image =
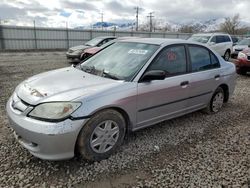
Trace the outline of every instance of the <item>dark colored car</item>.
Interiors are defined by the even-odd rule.
[[[235,61],[237,73],[239,74],[246,75],[248,71],[249,73],[250,71],[250,44],[249,47],[240,52],[239,52],[237,60]]]
[[[103,36],[101,37],[97,37],[93,39],[82,45],[76,46],[69,48],[69,49],[66,53],[67,59],[74,62],[80,62],[80,57],[83,51],[86,49],[93,47],[99,47],[103,45],[116,38],[115,36]]]

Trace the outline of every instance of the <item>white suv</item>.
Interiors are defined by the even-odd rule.
[[[218,53],[227,61],[228,61],[233,50],[233,44],[231,36],[229,34],[217,33],[205,33],[203,34],[195,34],[191,36],[188,40],[199,42],[205,44],[214,50]]]

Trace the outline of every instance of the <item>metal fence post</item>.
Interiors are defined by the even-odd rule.
[[[34,30],[33,28],[34,32],[34,39],[35,45],[35,49],[37,49],[37,41],[36,30],[35,19],[33,22],[34,26]]]
[[[114,29],[113,36],[116,36],[116,26],[114,26]]]
[[[5,49],[5,43],[3,33],[3,27],[0,23],[0,49],[3,50]]]
[[[66,22],[66,39],[67,45],[67,49],[69,49],[69,35],[68,26],[68,22]]]

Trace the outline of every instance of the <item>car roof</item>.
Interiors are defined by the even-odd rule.
[[[180,44],[184,43],[185,44],[196,44],[201,45],[201,44],[196,42],[184,40],[182,39],[175,39],[159,38],[132,38],[134,39],[129,39],[118,41],[121,42],[129,42],[142,43],[149,44],[160,45],[164,46],[174,44]]]
[[[219,35],[230,35],[228,33],[216,32],[214,33],[197,33],[192,35],[196,36],[198,35],[201,36],[206,36]]]
[[[111,38],[118,38],[115,36],[98,36],[100,37],[95,37],[98,38],[102,39]]]

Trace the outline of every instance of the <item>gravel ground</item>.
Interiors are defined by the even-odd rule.
[[[226,104],[222,111],[214,115],[206,115],[200,112],[196,112],[179,118],[161,123],[151,127],[131,134],[117,153],[109,158],[98,163],[89,163],[77,157],[67,161],[54,162],[41,160],[34,157],[17,143],[9,127],[5,111],[5,103],[18,83],[30,76],[45,71],[62,67],[69,66],[63,52],[29,52],[25,53],[0,53],[0,60],[0,170],[0,187],[101,187],[222,187],[250,187],[250,76],[238,76],[235,93],[228,104]]]

